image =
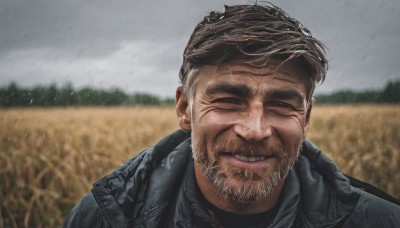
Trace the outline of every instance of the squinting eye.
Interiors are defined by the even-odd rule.
[[[293,106],[287,103],[283,102],[276,102],[272,104],[272,106],[280,108],[288,108],[292,109],[293,107]]]
[[[236,104],[240,103],[240,100],[236,98],[220,98],[216,100],[216,102],[227,103]]]

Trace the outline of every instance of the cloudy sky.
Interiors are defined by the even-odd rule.
[[[107,89],[116,87],[128,92],[148,92],[165,97],[172,97],[178,82],[178,74],[185,45],[196,24],[211,10],[222,11],[224,5],[253,3],[246,0],[219,1],[215,0],[171,0],[167,1],[151,0],[139,1],[133,0],[0,0],[0,86],[4,86],[13,81],[22,86],[45,85],[52,83],[60,85],[70,82],[77,88],[88,86]],[[317,88],[317,92],[324,93],[345,89],[380,89],[390,80],[400,80],[400,63],[398,55],[400,51],[400,0],[394,0],[300,0],[273,0],[272,2],[303,23],[312,32],[313,36],[323,41],[329,50],[330,69],[325,83]]]

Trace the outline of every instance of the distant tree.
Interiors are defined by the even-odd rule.
[[[393,82],[392,81],[387,84],[382,93],[380,99],[380,101],[387,103],[400,103],[400,79],[399,81]]]
[[[118,89],[113,89],[111,92],[107,93],[107,97],[104,97],[102,100],[103,104],[106,105],[120,105],[124,103],[127,100],[128,96],[120,90]]]
[[[375,91],[364,91],[356,93],[356,99],[355,99],[357,103],[375,103],[379,102],[379,98],[381,94],[381,92]]]
[[[83,106],[88,105],[94,105],[99,104],[99,97],[101,93],[101,91],[96,91],[90,88],[83,88],[77,92],[77,105]]]
[[[44,87],[43,96],[43,102],[44,100],[43,106],[53,106],[58,105],[57,94],[58,91],[56,86],[55,84],[51,84],[49,87],[45,88]]]
[[[71,83],[67,83],[59,90],[58,95],[58,105],[67,106],[77,105],[77,97],[75,92],[72,87]]]
[[[162,103],[162,105],[166,106],[170,106],[175,105],[175,99],[173,98],[167,98],[163,99],[161,103]]]
[[[2,105],[6,106],[7,107],[16,106],[21,103],[22,97],[20,96],[20,92],[18,87],[15,82],[13,82],[9,84],[2,93],[1,101]]]
[[[137,105],[157,105],[161,104],[161,100],[157,97],[149,94],[143,93],[139,94],[135,94],[133,97],[133,103]]]
[[[355,93],[351,91],[341,91],[328,95],[320,95],[315,97],[316,102],[319,103],[354,103],[356,98],[355,97]]]
[[[35,106],[45,106],[46,100],[47,99],[44,94],[46,89],[45,87],[37,86],[30,90],[31,96],[31,98],[30,105]]]

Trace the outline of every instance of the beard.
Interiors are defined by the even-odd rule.
[[[207,142],[205,137],[200,137],[194,138],[192,132],[192,148],[194,160],[199,165],[200,170],[221,194],[237,203],[246,203],[259,202],[267,198],[278,186],[285,178],[297,159],[300,151],[302,140],[299,138],[293,148],[285,149],[281,146],[274,145],[270,143],[264,142],[256,144],[250,144],[241,139],[227,140],[222,138],[217,140],[213,146],[212,144],[214,158],[211,160],[208,155],[207,148]],[[265,156],[269,160],[272,156],[278,160],[277,164],[270,169],[250,170],[234,167],[227,168],[225,164],[222,164],[219,158],[223,153],[236,154],[247,156]]]

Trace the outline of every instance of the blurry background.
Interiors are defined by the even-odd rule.
[[[222,11],[224,4],[243,4],[255,2],[246,0],[218,1],[213,0],[191,1],[184,0],[158,1],[152,0],[144,1],[122,0],[111,1],[51,0],[0,0],[0,86],[8,86],[13,80],[17,85],[27,87],[54,84],[62,86],[69,81],[75,89],[87,86],[104,89],[118,88],[127,93],[146,92],[163,97],[173,97],[175,89],[178,84],[178,73],[182,58],[182,53],[189,36],[197,23],[211,10]],[[289,0],[274,0],[273,2],[310,29],[314,37],[323,41],[329,49],[330,68],[326,82],[316,90],[318,94],[347,89],[358,91],[366,89],[382,89],[389,81],[400,78],[400,64],[397,56],[400,50],[400,1],[396,0],[375,1],[367,0],[318,1],[314,0],[293,1]]]

